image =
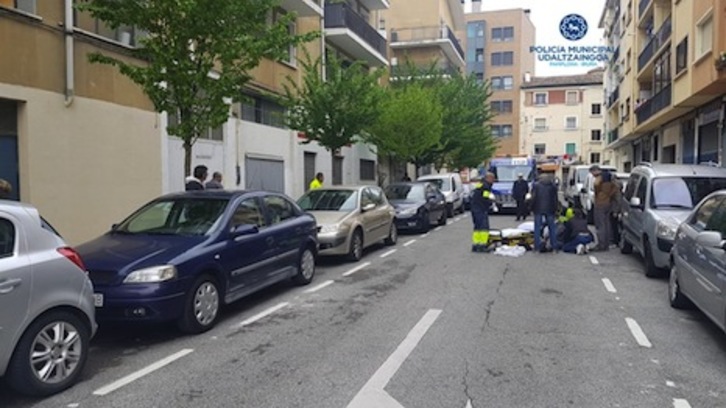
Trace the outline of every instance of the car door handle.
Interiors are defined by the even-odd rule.
[[[18,278],[14,279],[10,279],[0,282],[0,294],[5,294],[9,293],[22,283],[22,279]]]

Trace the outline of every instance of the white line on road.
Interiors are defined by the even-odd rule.
[[[133,373],[99,389],[93,392],[94,395],[100,396],[104,396],[137,380],[193,352],[193,349],[183,349],[178,352],[171,355],[163,359],[149,365]]]
[[[602,281],[607,291],[611,293],[617,293],[617,291],[610,279],[606,278],[602,278]]]
[[[332,280],[328,280],[324,282],[311,288],[304,291],[304,293],[313,293],[326,287],[334,283],[336,281]]]
[[[402,246],[407,247],[411,245],[416,242],[416,239],[412,239],[408,241]]]
[[[667,380],[666,382],[666,386],[673,388],[675,388],[675,383],[673,381]]]
[[[384,258],[389,256],[398,251],[395,249],[393,249],[380,255],[380,258]]]
[[[423,234],[419,237],[424,238],[425,238],[429,236],[429,233],[424,233],[426,234]]]
[[[348,271],[343,273],[342,276],[349,276],[367,267],[371,264],[370,262],[366,262],[362,264],[356,267],[355,267]]]
[[[440,226],[439,226],[434,229],[435,233],[437,231],[439,231],[443,228]]]
[[[282,302],[259,313],[241,322],[236,325],[232,326],[233,329],[237,329],[251,324],[263,318],[268,316],[281,309],[289,306],[289,302]]]
[[[594,256],[589,256],[589,258],[592,264],[594,265],[598,265],[599,263],[598,259]]]
[[[638,344],[643,347],[650,348],[653,346],[637,322],[633,319],[627,316],[625,319],[628,327],[635,338]]]
[[[441,314],[441,310],[435,309],[430,309],[425,314],[408,334],[405,339],[401,342],[397,348],[361,389],[347,406],[347,408],[368,408],[372,407],[381,408],[404,408],[401,404],[389,395],[384,389],[389,382],[415,348],[432,325]]]
[[[683,399],[675,399],[674,397],[673,402],[673,404],[674,408],[691,408],[691,406],[687,400]]]
[[[465,407],[466,408],[473,408],[473,406],[470,399],[468,401],[467,399],[467,403]]]

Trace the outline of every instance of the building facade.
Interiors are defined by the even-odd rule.
[[[607,68],[605,78],[605,93],[608,110],[606,126],[608,144],[605,159],[625,171],[642,162],[683,163],[717,163],[724,166],[724,97],[726,90],[726,0],[685,0],[677,1],[639,0],[608,0],[600,24],[605,30],[607,43],[617,49]]]
[[[129,50],[135,47],[140,33],[131,28],[112,29],[88,15],[73,10],[73,0],[0,0],[0,107],[0,178],[10,180],[19,199],[34,204],[71,244],[79,244],[100,234],[137,207],[163,193],[183,190],[184,183],[182,142],[166,133],[166,127],[171,117],[158,113],[139,87],[110,66],[88,63],[88,54],[100,51],[138,63],[129,57]],[[292,47],[287,61],[264,61],[252,72],[253,78],[245,92],[249,101],[231,107],[231,116],[224,125],[201,136],[193,148],[192,165],[206,164],[210,170],[223,172],[225,187],[233,189],[251,188],[281,191],[295,198],[303,193],[316,172],[324,172],[328,183],[375,183],[377,158],[371,147],[354,145],[335,153],[335,157],[315,143],[304,144],[300,134],[284,127],[282,120],[283,109],[265,94],[280,93],[287,78],[300,81],[303,74],[296,61],[303,49]],[[370,66],[386,65],[386,38],[377,30],[378,10],[388,7],[387,0],[351,0],[346,3],[326,4],[321,0],[283,0],[277,13],[296,12],[298,17],[291,29],[298,33],[322,30],[322,38],[304,46],[314,59],[324,52],[333,52],[352,60],[363,60]]]
[[[522,101],[520,125],[523,149],[520,153],[534,156],[543,159],[553,160],[557,163],[568,162],[580,162],[586,164],[598,164],[602,162],[604,117],[604,109],[602,105],[603,70],[596,69],[587,74],[533,78],[522,85],[520,100]]]
[[[496,155],[516,155],[522,153],[524,148],[520,125],[520,109],[522,105],[520,88],[526,78],[535,74],[535,59],[533,54],[529,52],[529,47],[535,43],[535,28],[529,17],[529,10],[519,9],[477,12],[477,6],[471,12],[466,14],[467,27],[466,40],[466,67],[468,75],[474,75],[482,81],[488,80],[491,86],[491,107],[495,115],[491,127],[492,133],[499,144]]]

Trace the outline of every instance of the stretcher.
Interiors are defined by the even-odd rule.
[[[508,229],[506,230],[490,230],[490,237],[489,235],[490,245],[496,246],[521,246],[528,250],[532,250],[534,247],[534,234],[528,231]]]

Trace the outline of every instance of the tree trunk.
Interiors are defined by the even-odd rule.
[[[192,151],[192,145],[190,140],[184,139],[183,143],[184,153],[184,170],[185,178],[192,175],[191,171]]]
[[[335,171],[336,157],[336,153],[337,149],[331,149],[331,166],[330,185],[335,185]]]

